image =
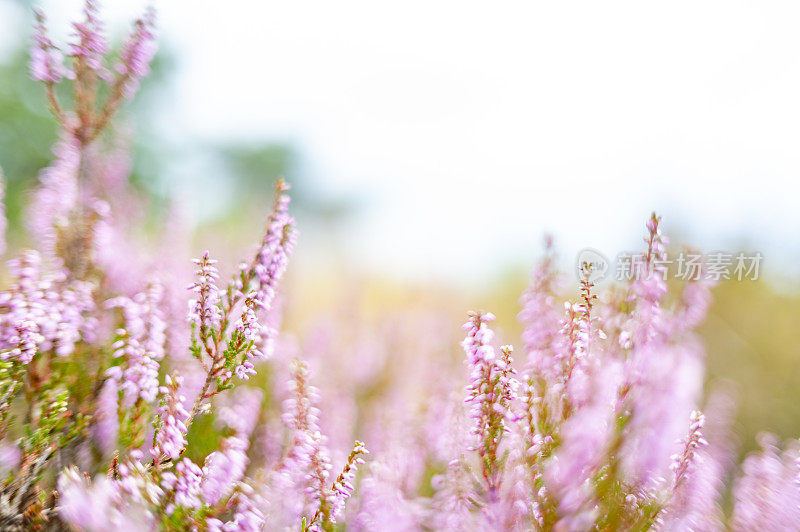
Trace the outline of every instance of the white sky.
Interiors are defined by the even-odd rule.
[[[543,231],[554,232],[566,256],[587,245],[612,255],[637,245],[647,214],[655,208],[665,216],[665,228],[706,249],[733,249],[744,239],[748,248],[765,252],[764,266],[780,265],[785,271],[799,260],[797,206],[800,184],[800,3],[743,1],[513,2],[336,0],[318,2],[262,0],[162,0],[158,5],[163,38],[179,53],[178,96],[168,117],[175,130],[200,138],[257,138],[295,141],[322,194],[356,195],[368,205],[354,222],[346,244],[367,267],[387,268],[404,275],[483,276],[512,261],[530,262],[537,253]],[[139,12],[143,0],[108,1],[106,11],[118,22]],[[51,0],[42,3],[64,17],[77,11],[80,0]]]

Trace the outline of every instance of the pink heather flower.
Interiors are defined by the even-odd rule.
[[[33,79],[47,83],[59,83],[67,72],[63,64],[63,58],[61,53],[54,45],[47,35],[45,24],[46,20],[44,14],[39,10],[35,10],[35,14],[37,22],[34,34],[34,41],[30,53],[31,58],[30,63],[30,74]]]
[[[249,443],[245,437],[233,436],[224,440],[222,444],[222,450],[213,452],[206,458],[203,468],[202,493],[203,501],[210,506],[216,505],[226,496],[231,493],[236,484],[243,477],[248,461],[246,453]]]
[[[206,524],[209,532],[260,532],[263,528],[265,524],[265,518],[263,513],[260,509],[261,504],[254,500],[254,489],[248,484],[244,483],[240,483],[235,496],[236,504],[233,517],[230,521],[223,523],[220,519],[212,518],[207,519]]]
[[[8,308],[7,313],[0,314],[0,318],[2,325],[2,349],[5,358],[15,358],[30,359],[36,351],[26,344],[32,337],[28,335],[33,332],[39,332],[39,323],[45,321],[48,317],[44,300],[44,294],[41,290],[43,284],[40,280],[41,257],[36,251],[29,251],[24,253],[17,259],[9,261],[8,266],[16,280],[15,284],[8,290],[0,293],[0,304]],[[40,345],[46,341],[41,334],[36,339]],[[27,351],[23,354],[23,342]]]
[[[297,434],[318,432],[319,428],[318,421],[319,409],[315,406],[319,398],[319,392],[317,388],[308,384],[309,372],[307,364],[303,361],[295,360],[291,363],[293,378],[289,382],[289,389],[292,396],[283,403],[284,414],[280,417],[286,425]],[[301,440],[306,441],[306,437],[302,435]]]
[[[10,350],[0,352],[0,360],[16,360],[23,364],[29,364],[32,360],[37,351],[37,346],[44,341],[43,336],[38,333],[38,325],[34,322],[27,319],[22,321],[18,321],[12,330],[12,334],[3,339],[3,343],[9,346],[14,346]]]
[[[97,3],[93,0],[85,0],[84,9],[85,21],[73,23],[76,34],[77,41],[70,45],[71,51],[71,56],[83,61],[93,70],[99,73],[103,77],[107,77],[103,64],[103,56],[108,53],[108,45],[102,33],[102,24],[98,16]]]
[[[484,521],[479,524],[474,514],[470,511],[473,505],[473,501],[479,499],[474,489],[474,481],[471,473],[461,459],[454,459],[448,463],[445,474],[433,479],[432,484],[436,491],[433,501],[433,505],[436,510],[434,514],[435,529],[452,531],[463,530],[481,530],[486,528]]]
[[[145,349],[139,339],[131,337],[124,328],[118,331],[120,339],[111,346],[114,350],[114,357],[123,359],[123,366],[113,366],[106,371],[107,376],[114,380],[124,393],[124,399],[123,404],[128,408],[132,407],[139,398],[146,403],[151,403],[156,399],[159,389],[158,377],[159,369],[158,361],[151,357]]]
[[[759,437],[761,449],[747,457],[742,465],[742,473],[735,483],[733,491],[735,502],[730,528],[737,531],[756,530],[795,530],[800,519],[800,491],[797,487],[796,450],[780,452],[777,438],[770,434],[763,434]]]
[[[707,446],[708,444],[701,434],[701,430],[705,422],[705,418],[701,412],[697,411],[693,411],[691,415],[691,420],[689,433],[683,444],[683,449],[681,454],[676,454],[671,457],[673,461],[671,468],[675,475],[673,481],[671,489],[673,493],[677,490],[684,481],[695,458],[696,450],[699,447]]]
[[[34,192],[31,208],[36,215],[28,218],[29,229],[36,238],[45,257],[52,261],[56,256],[56,244],[59,231],[68,227],[70,223],[70,216],[78,200],[78,191],[77,178],[81,158],[77,139],[69,133],[64,132],[54,148],[55,159],[51,166],[41,171],[39,177],[40,184]]]
[[[94,485],[73,467],[66,470],[59,476],[58,484],[59,502],[59,517],[77,529],[92,531],[100,531],[110,523],[109,515],[111,507],[112,492],[107,489],[97,489],[100,485]]]
[[[76,529],[92,532],[105,532],[110,528],[118,530],[149,530],[154,529],[152,514],[146,511],[140,494],[141,478],[135,485],[132,477],[118,481],[98,476],[93,482],[83,475],[74,467],[69,467],[58,477],[58,514],[62,520]],[[130,490],[135,487],[136,491],[135,497]]]
[[[666,246],[668,239],[662,235],[659,225],[662,219],[653,213],[647,224],[648,236],[644,237],[644,242],[648,245],[647,252],[642,256],[636,257],[632,266],[634,270],[634,280],[632,284],[633,291],[638,298],[656,305],[667,292],[664,265],[667,259]]]
[[[470,313],[470,319],[461,328],[467,332],[467,336],[462,344],[466,352],[470,365],[473,366],[486,362],[490,362],[495,359],[494,349],[489,343],[493,339],[494,335],[493,331],[487,325],[496,319],[492,313]]]
[[[463,329],[467,331],[467,336],[462,344],[466,352],[470,371],[470,382],[467,388],[465,402],[471,405],[471,414],[474,422],[473,433],[482,438],[492,422],[492,416],[498,413],[503,414],[499,420],[502,426],[504,417],[512,417],[509,407],[515,396],[516,382],[511,364],[511,346],[503,346],[503,356],[497,357],[493,347],[489,344],[494,334],[487,325],[496,318],[490,313],[470,313],[470,320],[464,324]]]
[[[711,291],[714,283],[706,279],[699,280],[687,283],[682,294],[682,298],[681,305],[675,320],[677,328],[681,331],[688,331],[692,330],[701,324],[708,313],[712,298]]]
[[[387,463],[371,461],[368,475],[363,478],[358,487],[358,513],[355,519],[348,520],[347,527],[359,531],[383,530],[400,532],[405,531],[420,530],[425,521],[427,501],[418,501],[406,496],[403,484],[405,479],[403,466],[410,465],[413,460],[410,455],[404,463]]]
[[[159,426],[156,433],[154,445],[150,452],[154,460],[159,461],[164,457],[168,457],[174,460],[178,458],[187,444],[186,435],[188,429],[186,425],[189,415],[183,404],[186,398],[179,392],[182,380],[179,376],[170,377],[168,374],[165,378],[166,385],[159,388],[162,397],[158,411],[158,422]]]
[[[568,418],[560,428],[559,437],[564,441],[556,448],[555,456],[545,469],[545,477],[550,490],[559,504],[560,512],[569,518],[580,518],[587,508],[592,508],[589,482],[601,464],[606,446],[610,436],[609,432],[611,427],[610,413],[606,405],[600,402],[596,405],[588,405],[579,409]]]
[[[512,365],[512,346],[502,346],[501,351],[502,355],[498,358],[490,344],[493,334],[487,324],[495,319],[493,314],[470,313],[470,319],[462,328],[468,332],[463,344],[470,368],[470,379],[465,400],[470,406],[473,423],[473,434],[476,439],[475,446],[480,458],[482,475],[486,482],[487,495],[491,504],[497,502],[502,467],[499,452],[499,447],[509,424],[517,421],[510,407],[516,398],[517,383]]]
[[[96,310],[93,295],[96,286],[89,282],[73,281],[62,289],[60,294],[51,294],[48,300],[51,310],[51,315],[55,315],[54,309],[59,315],[59,320],[53,333],[51,344],[55,346],[57,356],[68,356],[74,351],[76,343],[81,340],[88,341],[93,341],[96,333],[97,321],[91,314]],[[48,328],[40,325],[43,334],[48,335]]]
[[[9,261],[8,265],[15,282],[10,289],[0,292],[0,305],[6,309],[0,316],[0,351],[21,350],[7,356],[20,356],[26,360],[30,357],[35,345],[41,351],[52,351],[58,356],[66,356],[72,353],[78,340],[90,338],[96,322],[90,315],[94,308],[91,284],[77,281],[67,283],[64,271],[59,269],[48,273],[42,273],[41,255],[34,251],[26,251],[17,259]]]
[[[319,410],[315,406],[319,395],[315,387],[308,385],[308,369],[306,363],[299,361],[292,361],[293,380],[289,382],[292,397],[284,402],[283,421],[293,432],[290,446],[276,473],[274,489],[286,489],[290,487],[301,489],[305,496],[302,505],[297,500],[286,505],[290,511],[311,512],[305,516],[317,523],[332,519],[332,494],[329,485],[331,462],[325,443],[326,439],[319,430],[318,419]],[[319,520],[311,518],[315,512]]]
[[[245,308],[240,319],[235,325],[235,329],[242,333],[245,339],[249,341],[258,342],[261,338],[263,328],[258,322],[256,314],[256,310],[260,305],[255,293],[251,293],[245,300]]]
[[[669,477],[670,456],[678,439],[685,433],[685,419],[696,406],[702,387],[702,366],[693,353],[684,346],[661,345],[636,349],[632,356],[638,358],[635,373],[639,376],[627,393],[624,410],[627,419],[626,434],[622,455],[626,473],[631,481],[645,488],[653,488],[660,478]]]
[[[264,239],[257,255],[253,271],[258,281],[258,287],[255,294],[253,309],[268,313],[273,309],[278,283],[281,279],[289,262],[289,258],[294,250],[296,235],[294,219],[288,215],[289,196],[285,194],[280,194],[276,200],[276,206],[269,221]],[[268,323],[261,327],[258,343],[258,352],[256,356],[260,358],[268,358],[272,356],[277,331]],[[290,186],[284,185],[283,191],[288,190]]]
[[[94,265],[104,272],[103,283],[110,293],[119,294],[134,294],[147,284],[147,276],[150,272],[149,258],[144,255],[141,249],[134,246],[134,239],[129,231],[130,218],[117,212],[112,215],[110,206],[104,202],[98,201],[93,205],[96,216],[96,221],[93,227],[92,252]]]
[[[114,298],[106,302],[107,308],[122,308],[125,320],[125,330],[128,336],[136,340],[150,359],[161,360],[165,357],[166,326],[162,309],[164,288],[159,283],[152,283],[145,291],[138,293],[131,298],[123,297]]]
[[[136,339],[124,338],[112,345],[115,349],[114,356],[124,358],[124,370],[119,366],[113,366],[107,370],[106,374],[115,381],[124,392],[124,405],[130,409],[139,397],[148,404],[154,401],[158,391],[158,379],[159,363],[148,356]],[[120,329],[121,336],[125,336],[125,331]]]
[[[19,466],[22,460],[22,453],[18,445],[13,444],[5,440],[0,441],[0,476],[5,477]]]
[[[619,319],[619,344],[622,350],[624,376],[616,406],[617,414],[626,423],[621,455],[627,480],[644,490],[655,489],[663,478],[670,476],[668,456],[673,452],[675,441],[684,435],[686,416],[695,409],[701,393],[703,375],[702,352],[693,338],[685,333],[687,325],[682,320],[698,321],[700,314],[689,316],[681,307],[673,311],[663,305],[666,286],[657,261],[665,260],[664,239],[658,227],[659,218],[653,216],[648,224],[648,250],[638,264],[641,275],[633,279],[629,287],[627,303],[631,309],[630,313],[621,315]]]
[[[292,432],[292,440],[286,457],[278,472],[287,476],[294,482],[298,482],[304,486],[308,487],[311,473],[312,461],[324,462],[327,458],[313,457],[313,453],[324,454],[321,445],[321,438],[318,421],[319,410],[316,406],[319,396],[317,388],[308,384],[309,372],[306,362],[294,360],[292,364],[293,379],[288,383],[292,396],[283,403],[284,412],[281,417],[283,421]]]
[[[518,319],[525,327],[522,338],[527,355],[527,361],[526,370],[533,371],[549,379],[553,378],[555,374],[560,374],[553,351],[562,318],[562,311],[556,299],[555,293],[558,288],[558,275],[553,266],[554,258],[552,251],[552,242],[549,238],[546,242],[546,257],[532,270],[530,282],[521,299],[522,309],[518,315]]]
[[[132,459],[118,465],[118,477],[112,485],[115,490],[116,498],[118,504],[129,506],[134,505],[140,507],[159,503],[163,500],[164,492],[160,485],[156,483],[151,470],[140,461],[142,453],[138,449],[130,452]]]
[[[76,529],[97,532],[105,532],[110,528],[118,530],[155,530],[153,514],[146,506],[156,504],[164,493],[154,482],[144,467],[138,463],[119,464],[118,470],[119,476],[116,480],[99,475],[92,482],[87,475],[82,474],[72,465],[59,475],[57,484],[59,497],[57,510],[61,519]]]
[[[210,258],[207,250],[201,259],[192,259],[199,266],[195,273],[197,280],[188,289],[197,294],[197,299],[190,300],[189,307],[188,321],[195,326],[201,342],[205,347],[212,331],[216,330],[220,323],[221,313],[219,305],[220,297],[216,282],[219,276],[216,266],[217,261]]]
[[[316,503],[320,509],[327,508],[330,512],[330,495],[327,489],[328,484],[332,467],[331,461],[324,446],[325,442],[325,437],[318,431],[307,435],[305,444],[308,448],[308,471],[305,476],[306,486],[304,490],[310,503]]]
[[[234,372],[237,377],[242,380],[249,380],[249,375],[255,375],[256,373],[254,364],[250,360],[246,359],[239,364],[235,367]]]
[[[173,502],[168,505],[166,510],[168,515],[173,513],[175,506],[192,509],[199,508],[203,502],[201,499],[201,485],[203,481],[203,471],[188,458],[184,458],[176,464],[174,472],[170,471],[163,473],[161,484],[163,489],[167,492],[173,492]]]
[[[650,236],[644,238],[644,242],[648,244],[648,251],[647,256],[648,262],[656,269],[660,267],[655,265],[655,261],[666,259],[666,245],[670,241],[662,234],[660,226],[661,217],[652,212],[650,219],[645,223]]]
[[[362,441],[356,441],[341,474],[337,478],[331,489],[331,521],[334,522],[343,514],[345,503],[355,490],[354,483],[358,466],[365,463],[363,456],[369,453]]]
[[[659,517],[664,523],[663,529],[668,530],[688,529],[697,530],[723,530],[723,517],[720,505],[721,496],[724,489],[724,462],[728,459],[719,454],[728,454],[726,450],[718,448],[728,446],[727,442],[715,441],[714,425],[727,424],[729,420],[725,412],[727,405],[722,405],[718,394],[709,401],[711,410],[718,414],[716,421],[707,428],[703,426],[703,432],[708,431],[711,438],[711,445],[705,445],[699,442],[691,452],[690,464],[678,485],[668,493],[666,506]],[[680,455],[676,453],[673,457],[673,472],[679,470]],[[687,442],[692,439],[691,431],[683,443],[685,451]]]
[[[234,369],[235,374],[241,379],[248,380],[250,375],[256,374],[253,359],[264,358],[264,355],[259,350],[254,348],[262,339],[262,334],[265,329],[258,321],[256,314],[256,309],[261,305],[254,292],[245,299],[245,306],[241,318],[235,323],[235,330],[248,342],[253,342],[250,346],[246,348],[242,361]]]
[[[556,350],[553,356],[558,363],[560,371],[558,375],[559,382],[565,386],[566,395],[565,399],[570,408],[588,401],[577,383],[580,382],[577,377],[584,372],[587,362],[591,332],[589,311],[584,304],[564,302],[565,317],[561,322],[561,326],[559,338],[556,342]]]
[[[724,517],[720,506],[721,494],[724,490],[724,469],[703,449],[698,449],[695,453],[691,474],[676,492],[663,512],[664,516],[659,516],[664,522],[663,530],[701,530],[720,531],[726,529],[723,525]]]
[[[264,394],[260,389],[246,386],[237,386],[232,392],[218,397],[216,407],[216,420],[217,424],[230,429],[236,434],[245,439],[251,435],[257,423],[263,400]]]
[[[277,186],[275,203],[272,214],[267,224],[267,229],[261,246],[257,254],[257,258],[254,269],[259,285],[257,298],[263,308],[269,310],[275,297],[277,284],[285,271],[287,266],[289,257],[294,248],[296,239],[294,219],[288,214],[290,198],[285,192],[289,190],[289,185],[281,181]]]
[[[125,78],[123,90],[127,98],[132,98],[139,86],[140,80],[149,73],[150,63],[156,51],[154,31],[155,23],[155,10],[149,7],[143,17],[135,21],[133,31],[124,45],[118,62],[116,66],[116,71]]]
[[[108,378],[104,384],[97,401],[97,409],[91,426],[92,436],[100,451],[105,455],[110,455],[117,447],[119,428],[118,388],[116,379]]]

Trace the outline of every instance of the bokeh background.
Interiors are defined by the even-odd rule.
[[[800,436],[800,355],[797,338],[800,309],[798,193],[800,180],[800,5],[792,2],[607,2],[601,3],[409,1],[397,5],[371,1],[309,2],[171,0],[158,3],[161,50],[143,91],[116,126],[132,142],[135,183],[152,198],[154,231],[166,206],[176,207],[196,235],[187,247],[195,257],[208,247],[230,264],[259,236],[274,180],[283,175],[291,182],[301,233],[298,254],[291,267],[286,327],[300,329],[310,316],[340,312],[361,325],[401,310],[440,316],[454,339],[468,308],[494,309],[504,342],[518,340],[517,301],[546,234],[554,236],[563,268],[570,270],[580,249],[594,247],[610,256],[639,249],[647,214],[656,209],[675,247],[763,253],[760,281],[721,282],[711,314],[701,331],[708,350],[709,387],[724,386],[739,398],[736,428],[743,453],[755,447],[755,434],[766,429],[784,437]],[[10,244],[18,249],[27,243],[20,214],[57,134],[39,86],[27,78],[26,58],[33,17],[31,1],[0,0],[0,160],[7,187]],[[52,34],[64,38],[80,7],[80,0],[39,1],[50,15]],[[105,4],[111,36],[121,36],[144,2],[129,0]]]

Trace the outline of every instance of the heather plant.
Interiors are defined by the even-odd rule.
[[[129,235],[132,221],[144,222],[142,200],[126,182],[127,159],[115,144],[111,121],[125,100],[133,97],[155,51],[153,10],[136,21],[116,60],[111,57],[95,2],[88,0],[65,52],[47,37],[44,14],[38,11],[30,65],[32,77],[41,81],[61,134],[51,166],[42,172],[27,219],[37,247],[9,262],[11,285],[0,294],[1,380],[0,437],[4,445],[0,519],[1,528],[152,529],[258,530],[265,526],[264,496],[280,484],[281,496],[308,502],[282,517],[294,526],[310,530],[330,530],[354,488],[351,482],[367,448],[357,441],[339,476],[330,479],[331,461],[315,421],[311,386],[298,386],[294,407],[303,411],[303,424],[286,422],[295,434],[278,464],[262,463],[248,471],[252,426],[259,415],[261,401],[249,403],[250,411],[236,413],[253,421],[231,422],[231,413],[217,418],[223,426],[218,447],[196,464],[189,456],[193,424],[201,416],[213,416],[219,398],[257,373],[256,364],[271,357],[277,332],[268,318],[295,242],[295,223],[289,212],[288,184],[277,183],[273,210],[256,254],[240,265],[232,281],[220,289],[216,264],[207,252],[196,262],[195,281],[189,287],[188,315],[167,299],[185,299],[174,292],[181,273],[137,257],[144,252]],[[307,372],[298,372],[297,382],[309,380]]]
[[[125,100],[133,97],[155,51],[153,11],[138,20],[116,59],[111,56],[95,2],[88,0],[65,51],[47,37],[44,14],[37,12],[30,75],[41,81],[60,133],[51,166],[42,171],[26,218],[35,247],[8,261],[8,283],[0,293],[0,527],[4,530],[460,530],[796,530],[800,521],[800,448],[763,434],[759,451],[735,467],[730,432],[730,401],[720,392],[704,396],[704,350],[695,332],[710,305],[710,276],[670,288],[664,270],[668,242],[654,213],[647,222],[642,254],[633,258],[630,280],[600,293],[593,281],[594,264],[581,264],[576,298],[564,298],[566,276],[557,271],[552,241],[533,271],[518,317],[524,327],[520,348],[495,344],[494,314],[471,311],[464,326],[463,355],[453,358],[450,317],[423,308],[352,320],[353,310],[318,317],[303,336],[280,333],[280,286],[297,238],[287,183],[278,181],[262,240],[225,285],[220,282],[219,262],[205,251],[187,273],[179,256],[189,234],[171,214],[157,243],[145,244],[147,202],[129,183],[130,160],[112,122]],[[722,503],[730,495],[732,512]]]

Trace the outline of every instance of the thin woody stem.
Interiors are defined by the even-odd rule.
[[[66,126],[66,117],[61,106],[55,90],[55,84],[49,81],[46,85],[46,96],[51,111],[62,126]]]

